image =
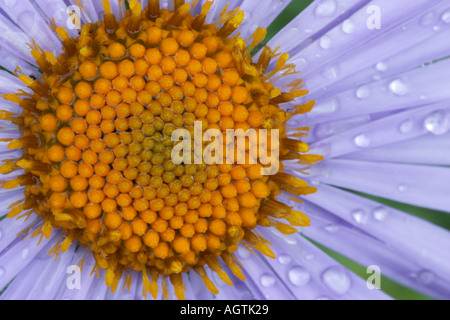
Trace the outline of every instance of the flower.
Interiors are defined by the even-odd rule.
[[[76,2],[84,8],[72,7],[69,19],[64,3],[9,1],[0,20],[7,32],[2,33],[2,49],[6,53],[0,64],[18,75],[2,74],[0,89],[4,94],[2,126],[4,186],[13,190],[0,193],[4,215],[15,216],[31,208],[40,216],[24,214],[22,219],[3,218],[0,223],[0,287],[6,286],[1,298],[88,299],[97,298],[126,299],[141,298],[147,291],[159,297],[198,299],[212,298],[233,299],[251,298],[290,299],[342,298],[385,299],[387,295],[351,272],[324,253],[311,239],[370,268],[376,277],[380,273],[406,286],[435,298],[448,298],[450,294],[448,262],[448,231],[434,224],[350,191],[354,191],[437,210],[448,211],[448,156],[445,152],[450,125],[446,73],[448,67],[446,39],[448,31],[450,8],[442,1],[431,6],[425,1],[315,1],[269,42],[268,46],[290,54],[288,66],[286,53],[270,64],[268,57],[277,56],[267,48],[256,54],[258,64],[250,65],[244,41],[234,39],[230,47],[240,78],[233,72],[221,76],[224,82],[239,88],[233,103],[264,105],[280,103],[287,112],[272,107],[267,127],[284,129],[284,116],[296,113],[288,122],[280,152],[283,157],[284,173],[260,181],[259,188],[238,198],[235,185],[224,183],[222,195],[236,201],[225,204],[226,208],[248,205],[252,210],[261,207],[256,230],[262,238],[244,228],[248,245],[266,254],[251,254],[237,235],[244,235],[238,227],[225,235],[223,220],[208,221],[207,230],[224,241],[220,252],[237,250],[235,257],[242,263],[242,273],[230,257],[221,264],[212,258],[204,272],[197,260],[208,258],[199,253],[214,247],[192,239],[159,232],[177,253],[174,260],[167,259],[167,248],[154,249],[155,257],[139,257],[142,241],[151,249],[155,240],[146,234],[148,224],[156,222],[147,209],[160,212],[159,203],[139,203],[140,222],[131,214],[133,236],[124,239],[125,229],[115,232],[125,218],[124,211],[117,215],[116,206],[124,208],[131,198],[142,199],[138,189],[135,197],[120,199],[114,186],[88,199],[84,192],[97,152],[83,154],[82,159],[88,166],[81,171],[80,157],[68,158],[77,164],[79,175],[61,162],[77,135],[99,142],[90,150],[106,150],[94,131],[89,134],[86,123],[95,126],[111,112],[119,112],[119,107],[88,114],[106,105],[101,97],[94,97],[90,80],[100,74],[102,79],[125,78],[132,68],[124,57],[127,48],[119,41],[108,43],[110,33],[127,40],[128,53],[134,58],[144,57],[141,46],[131,47],[133,37],[139,37],[141,8],[137,1],[130,1],[127,21],[119,27],[111,12],[117,17],[123,16],[124,6],[114,1],[104,1],[103,5],[86,0]],[[230,4],[231,13],[222,10],[228,1],[202,2],[193,11],[182,1],[174,1],[174,16],[161,11],[161,15],[175,30],[191,12],[198,17],[191,21],[194,28],[213,21],[219,25],[217,36],[227,38],[242,21],[242,9],[247,17],[236,31],[255,48],[265,31],[254,27],[266,27],[288,3],[246,0],[239,9]],[[193,33],[182,36],[166,32],[158,50],[147,57],[147,62],[161,51],[165,57],[173,55]],[[121,94],[116,97],[105,90],[107,106],[117,106],[120,99],[133,103],[137,98],[137,80],[128,90],[118,81],[112,84]],[[216,63],[221,67],[227,57],[203,60],[213,42],[203,42],[203,47],[190,48],[190,55],[198,57],[205,72]],[[115,125],[116,130],[141,129],[145,111],[131,105],[124,113],[135,113],[134,120]],[[173,76],[164,80],[157,69],[144,73],[148,79],[158,80],[161,87],[173,88],[174,74],[167,71],[174,59],[168,59],[161,67]],[[77,28],[65,30],[53,26],[77,27],[80,16],[83,23],[94,22],[103,17],[102,9],[106,12],[104,27],[85,27],[76,43]],[[280,225],[267,217],[286,218],[292,225],[305,226],[309,220],[301,212],[305,212],[312,223],[291,236],[292,227]],[[309,168],[304,166],[322,158],[297,155],[308,150],[305,144],[286,136],[300,138],[311,145],[310,154],[320,154],[326,159]],[[89,99],[93,109],[85,113],[73,104],[74,94],[81,99]],[[123,275],[108,253],[136,271]],[[164,116],[156,104],[150,110],[163,122],[160,131],[173,115]],[[245,224],[243,212],[229,217],[228,226]],[[163,276],[157,282],[149,282],[147,270],[155,280],[158,274],[169,275],[174,288],[167,286]],[[157,1],[150,0],[147,15],[153,19],[158,16]],[[67,278],[82,265],[81,279],[72,283]],[[67,77],[72,84],[62,85],[54,75],[64,78],[71,69],[77,71]],[[71,104],[79,119],[68,126],[60,126],[72,117]],[[41,117],[16,118],[24,109]],[[89,273],[93,268],[115,292]],[[105,227],[112,231],[102,238],[92,237]],[[90,59],[70,61],[74,51]],[[179,272],[185,262],[198,272]],[[128,180],[138,179],[135,171],[123,172]],[[67,200],[75,210],[69,215],[63,209]],[[100,203],[104,220],[99,223],[96,203]],[[143,142],[139,135],[123,136],[133,142]],[[40,82],[41,73],[28,63],[39,65],[47,87]],[[98,222],[100,226],[87,224],[82,214]],[[263,201],[269,191],[279,202]],[[27,198],[24,203],[23,189],[13,189],[19,184],[25,185]],[[60,39],[67,54],[59,58]],[[300,76],[308,93],[298,90]],[[93,89],[101,94],[105,80]],[[192,79],[200,89],[205,79]],[[202,108],[193,110],[197,118],[202,118]],[[95,167],[94,171],[100,176],[106,167]],[[233,119],[237,121],[246,111],[244,107]],[[99,52],[110,60],[96,61]],[[74,234],[72,224],[85,233]],[[109,202],[93,200],[107,195]],[[201,210],[192,199],[192,211]],[[273,260],[266,239],[277,257]],[[146,33],[150,42],[156,31]],[[241,122],[256,120],[246,115]],[[36,132],[44,132],[40,139],[34,138]],[[123,150],[117,149],[114,154],[118,159]],[[45,152],[34,151],[45,144]],[[17,238],[18,233],[35,236]],[[29,88],[39,96],[31,98]],[[69,245],[72,240],[85,246]],[[270,76],[263,77],[266,65]],[[292,153],[282,153],[288,145]],[[21,89],[24,95],[11,95]],[[164,159],[153,159],[156,166]],[[148,123],[158,128],[153,118]],[[18,166],[27,172],[13,171]],[[302,73],[293,72],[293,64]],[[308,138],[303,132],[310,126]],[[312,99],[316,105],[310,112]]]

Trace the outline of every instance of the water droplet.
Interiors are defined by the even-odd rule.
[[[435,277],[433,273],[431,271],[425,270],[421,270],[417,275],[417,281],[422,283],[423,284],[428,285],[432,283]]]
[[[298,241],[297,243],[297,240],[291,237],[285,237],[285,240],[287,244],[292,245],[297,245]]]
[[[314,255],[312,254],[307,254],[305,257],[306,260],[310,260],[314,259]]]
[[[251,253],[247,249],[242,246],[239,246],[237,252],[237,253],[241,259],[246,259],[250,257],[251,255]]]
[[[366,99],[368,98],[370,94],[370,90],[369,87],[364,85],[364,86],[359,87],[356,92],[356,96],[360,99]]]
[[[0,228],[0,241],[2,237],[2,230]]]
[[[444,23],[449,24],[450,24],[450,9],[446,11],[442,14],[441,19]]]
[[[426,100],[427,99],[426,95],[422,95],[418,98],[421,100]]]
[[[305,285],[309,282],[310,278],[310,273],[304,268],[300,266],[296,266],[291,269],[290,269],[288,273],[288,277],[292,284],[293,284],[298,287],[301,287]]]
[[[339,230],[339,226],[338,226],[334,224],[330,225],[329,225],[325,227],[325,230],[331,233],[335,233]]]
[[[393,81],[389,84],[389,88],[395,95],[399,96],[403,96],[407,94],[409,90],[407,86],[401,79],[398,79]]]
[[[285,265],[289,264],[291,260],[291,257],[285,254],[283,254],[279,256],[278,260],[280,264]]]
[[[339,106],[338,100],[334,99],[330,100],[327,100],[317,104],[308,114],[310,116],[324,115],[328,115],[334,113],[338,108],[338,104]]]
[[[337,68],[334,65],[334,67],[323,69],[325,70],[321,71],[321,75],[325,78],[331,80],[335,80],[339,75]]]
[[[343,295],[343,294],[347,293],[350,288],[351,284],[351,280],[344,270],[337,267],[331,267],[325,271],[322,275],[322,279],[325,284],[334,292],[339,295]]]
[[[337,7],[336,2],[333,0],[324,0],[326,1],[322,1],[317,7],[315,11],[315,15],[318,17],[329,17],[335,14]]]
[[[354,140],[354,144],[355,142],[356,146],[363,148],[368,147],[370,145],[370,141],[368,137],[364,134],[360,134],[362,135],[358,135]]]
[[[424,14],[421,18],[419,23],[424,26],[430,25],[433,22],[434,18],[434,14],[433,12],[429,12],[429,13]]]
[[[299,59],[295,61],[296,66],[300,66],[302,68],[306,68],[304,67],[308,66],[308,61],[306,59],[302,58]]]
[[[29,252],[29,250],[30,249],[26,248],[22,251],[22,255],[21,256],[24,261],[28,256]]]
[[[353,22],[349,19],[346,19],[342,24],[342,29],[344,33],[351,34],[355,32],[355,26]]]
[[[430,114],[425,120],[424,124],[427,131],[436,135],[440,135],[444,134],[449,131],[450,127],[450,122],[447,115],[445,111],[441,110],[439,110]]]
[[[440,27],[436,25],[436,26],[433,27],[433,31],[437,32],[440,31]]]
[[[410,133],[412,131],[414,123],[413,122],[411,119],[409,119],[401,123],[399,129],[401,133]]]
[[[272,275],[266,274],[265,274],[260,278],[260,282],[262,286],[268,288],[273,287],[275,283],[275,279]]]
[[[362,209],[358,209],[352,212],[352,216],[355,222],[359,224],[365,224],[367,220],[368,216],[367,215]]]
[[[373,214],[374,218],[379,221],[384,221],[388,214],[388,209],[384,207],[379,207],[374,209]]]
[[[331,46],[331,38],[329,36],[325,35],[326,36],[322,36],[319,41],[319,44],[322,49],[329,49]]]
[[[398,186],[398,190],[401,192],[405,192],[407,188],[405,184],[401,184]]]
[[[388,68],[387,64],[383,62],[379,62],[378,64],[377,62],[376,69],[379,71],[384,72],[388,70]]]

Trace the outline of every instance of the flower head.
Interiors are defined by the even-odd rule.
[[[446,297],[449,286],[439,287],[436,281],[449,273],[444,267],[446,256],[435,238],[448,239],[448,231],[343,189],[348,189],[439,210],[449,211],[441,175],[449,175],[446,169],[425,164],[447,164],[436,157],[422,158],[413,146],[433,142],[440,148],[438,137],[449,130],[448,107],[440,103],[449,97],[437,89],[443,85],[447,60],[417,69],[418,64],[442,58],[446,48],[416,52],[410,60],[401,59],[403,52],[425,41],[435,44],[449,25],[445,3],[437,4],[422,15],[425,2],[417,0],[400,13],[393,13],[399,4],[346,3],[333,0],[316,1],[265,46],[260,45],[266,35],[268,9],[282,10],[283,6],[249,0],[243,2],[240,8],[217,1],[175,1],[168,7],[158,0],[149,0],[147,7],[136,0],[92,2],[87,0],[76,3],[82,7],[43,26],[42,33],[20,31],[17,39],[28,38],[29,49],[20,52],[15,75],[4,75],[12,84],[1,86],[6,107],[0,114],[6,129],[15,133],[0,137],[7,149],[0,172],[7,177],[3,183],[7,218],[0,225],[8,228],[5,246],[0,246],[0,278],[12,280],[18,271],[24,277],[15,279],[4,293],[6,297],[19,295],[29,276],[44,267],[46,276],[55,265],[32,258],[42,250],[55,256],[62,267],[54,275],[51,297],[66,296],[65,267],[71,264],[105,277],[106,286],[83,272],[83,282],[91,285],[80,292],[80,297],[89,298],[97,290],[119,298],[123,295],[186,298],[226,297],[317,298],[323,295],[348,298],[387,297],[331,260],[303,236],[319,242],[385,275],[434,297]],[[26,3],[17,8],[4,9],[12,20],[34,7]],[[36,22],[43,20],[47,1],[39,1]],[[31,272],[18,257],[5,264],[11,255],[19,253],[31,265]],[[380,27],[380,5],[390,12]],[[20,59],[32,62],[40,71],[31,71]],[[394,47],[409,32],[418,35]],[[7,40],[5,51],[22,44]],[[416,189],[420,178],[429,190]],[[0,19],[14,32],[15,25]],[[250,21],[260,26],[251,31]],[[20,230],[22,240],[14,240]]]

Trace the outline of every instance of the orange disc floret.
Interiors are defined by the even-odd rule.
[[[80,81],[75,87],[75,93],[79,99],[87,99],[91,97],[93,90],[92,86],[88,83],[83,81]]]
[[[65,87],[61,87],[58,92],[57,97],[59,101],[63,104],[70,104],[73,102],[74,98],[74,94],[73,89]]]
[[[179,46],[176,40],[172,38],[166,38],[162,40],[160,46],[162,53],[166,55],[175,55],[179,47]]]
[[[125,241],[125,248],[129,251],[133,253],[139,252],[142,246],[142,242],[141,238],[135,235],[131,236],[128,240]],[[156,256],[156,253],[155,254]]]
[[[194,42],[195,38],[195,37],[194,33],[190,30],[183,30],[178,34],[177,39],[178,43],[182,46],[184,47],[188,47]]]
[[[49,148],[47,152],[47,156],[50,161],[55,162],[60,162],[64,159],[65,155],[65,151],[63,147],[62,146],[58,144],[55,144]]]
[[[96,77],[98,73],[98,69],[96,64],[93,62],[89,60],[85,60],[80,66],[79,70],[84,79],[89,80],[91,80]]]
[[[73,131],[70,127],[63,127],[58,131],[57,138],[60,143],[66,146],[68,146],[72,144],[75,138],[75,135]]]
[[[118,69],[117,64],[111,61],[105,61],[100,67],[100,73],[103,78],[110,80],[114,79],[118,74]]]
[[[56,115],[59,120],[63,122],[68,122],[73,116],[73,109],[71,106],[67,105],[60,105],[56,110]]]
[[[49,132],[56,131],[56,130],[58,127],[58,121],[55,115],[49,113],[45,115],[40,118],[40,124],[42,129]]]
[[[127,78],[131,78],[135,73],[135,67],[133,62],[127,59],[123,60],[118,64],[118,70],[119,74]]]
[[[131,45],[128,49],[129,54],[133,57],[137,59],[141,58],[145,55],[146,51],[146,50],[145,46],[139,43],[134,43],[136,44]]]
[[[126,54],[127,50],[126,50],[125,46],[120,43],[116,42],[114,42],[108,46],[108,48],[109,58],[117,60],[123,58]]]
[[[90,109],[91,108],[90,105],[89,101],[83,100],[77,100],[74,104],[73,108],[75,113],[79,116],[84,117]]]
[[[172,242],[172,246],[174,250],[178,253],[182,253],[180,254],[186,253],[190,251],[190,244],[188,240],[186,238],[182,237],[178,237]]]
[[[94,90],[98,93],[104,95],[106,95],[110,90],[112,85],[110,80],[103,78],[98,78],[94,83]]]

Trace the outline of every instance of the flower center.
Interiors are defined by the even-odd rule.
[[[266,241],[253,230],[257,226],[274,226],[286,235],[298,231],[292,226],[307,226],[309,221],[307,217],[275,199],[283,191],[299,196],[316,191],[301,180],[283,172],[270,176],[262,174],[269,164],[259,161],[247,146],[241,150],[233,144],[223,147],[242,162],[236,163],[177,163],[173,161],[173,132],[182,128],[193,133],[196,121],[200,121],[203,132],[214,128],[226,137],[228,130],[279,130],[280,143],[271,146],[270,137],[260,142],[281,159],[308,165],[322,158],[318,156],[300,154],[308,151],[308,145],[294,138],[305,134],[298,130],[293,134],[288,134],[285,124],[292,114],[308,112],[314,103],[297,106],[293,112],[287,112],[279,106],[307,92],[296,89],[302,83],[296,80],[291,91],[283,93],[268,80],[281,71],[292,75],[293,66],[286,65],[287,55],[281,55],[272,72],[265,72],[274,53],[268,48],[264,49],[257,63],[253,63],[249,51],[266,35],[264,30],[257,30],[249,47],[239,37],[229,37],[242,22],[243,13],[237,10],[221,15],[222,27],[205,24],[205,19],[212,2],[207,2],[198,16],[190,15],[190,4],[175,0],[174,11],[159,9],[159,2],[150,0],[149,6],[142,11],[138,1],[129,1],[130,8],[119,21],[111,12],[108,0],[104,2],[105,14],[103,22],[84,25],[78,38],[70,38],[63,28],[55,28],[63,42],[65,53],[56,58],[34,45],[32,53],[43,72],[42,80],[33,80],[23,75],[18,76],[35,93],[31,94],[9,94],[4,97],[17,103],[24,109],[21,115],[3,112],[0,118],[17,123],[24,137],[10,142],[9,149],[24,148],[22,158],[6,160],[0,172],[9,173],[16,169],[23,169],[23,175],[2,184],[6,188],[25,187],[25,200],[14,204],[9,217],[34,213],[42,217],[44,224],[36,231],[48,238],[53,228],[61,228],[66,236],[54,247],[54,253],[67,250],[73,240],[91,250],[96,260],[96,266],[107,270],[106,282],[114,291],[124,272],[128,273],[126,284],[130,284],[130,268],[144,273],[144,291],[156,296],[158,276],[169,277],[179,298],[183,298],[182,273],[192,269],[202,277],[208,289],[217,293],[215,286],[208,278],[203,267],[207,264],[225,282],[232,284],[218,262],[219,257],[239,279],[245,279],[233,255],[240,243],[274,258]],[[209,144],[203,140],[201,149]],[[279,221],[284,218],[288,224]]]

